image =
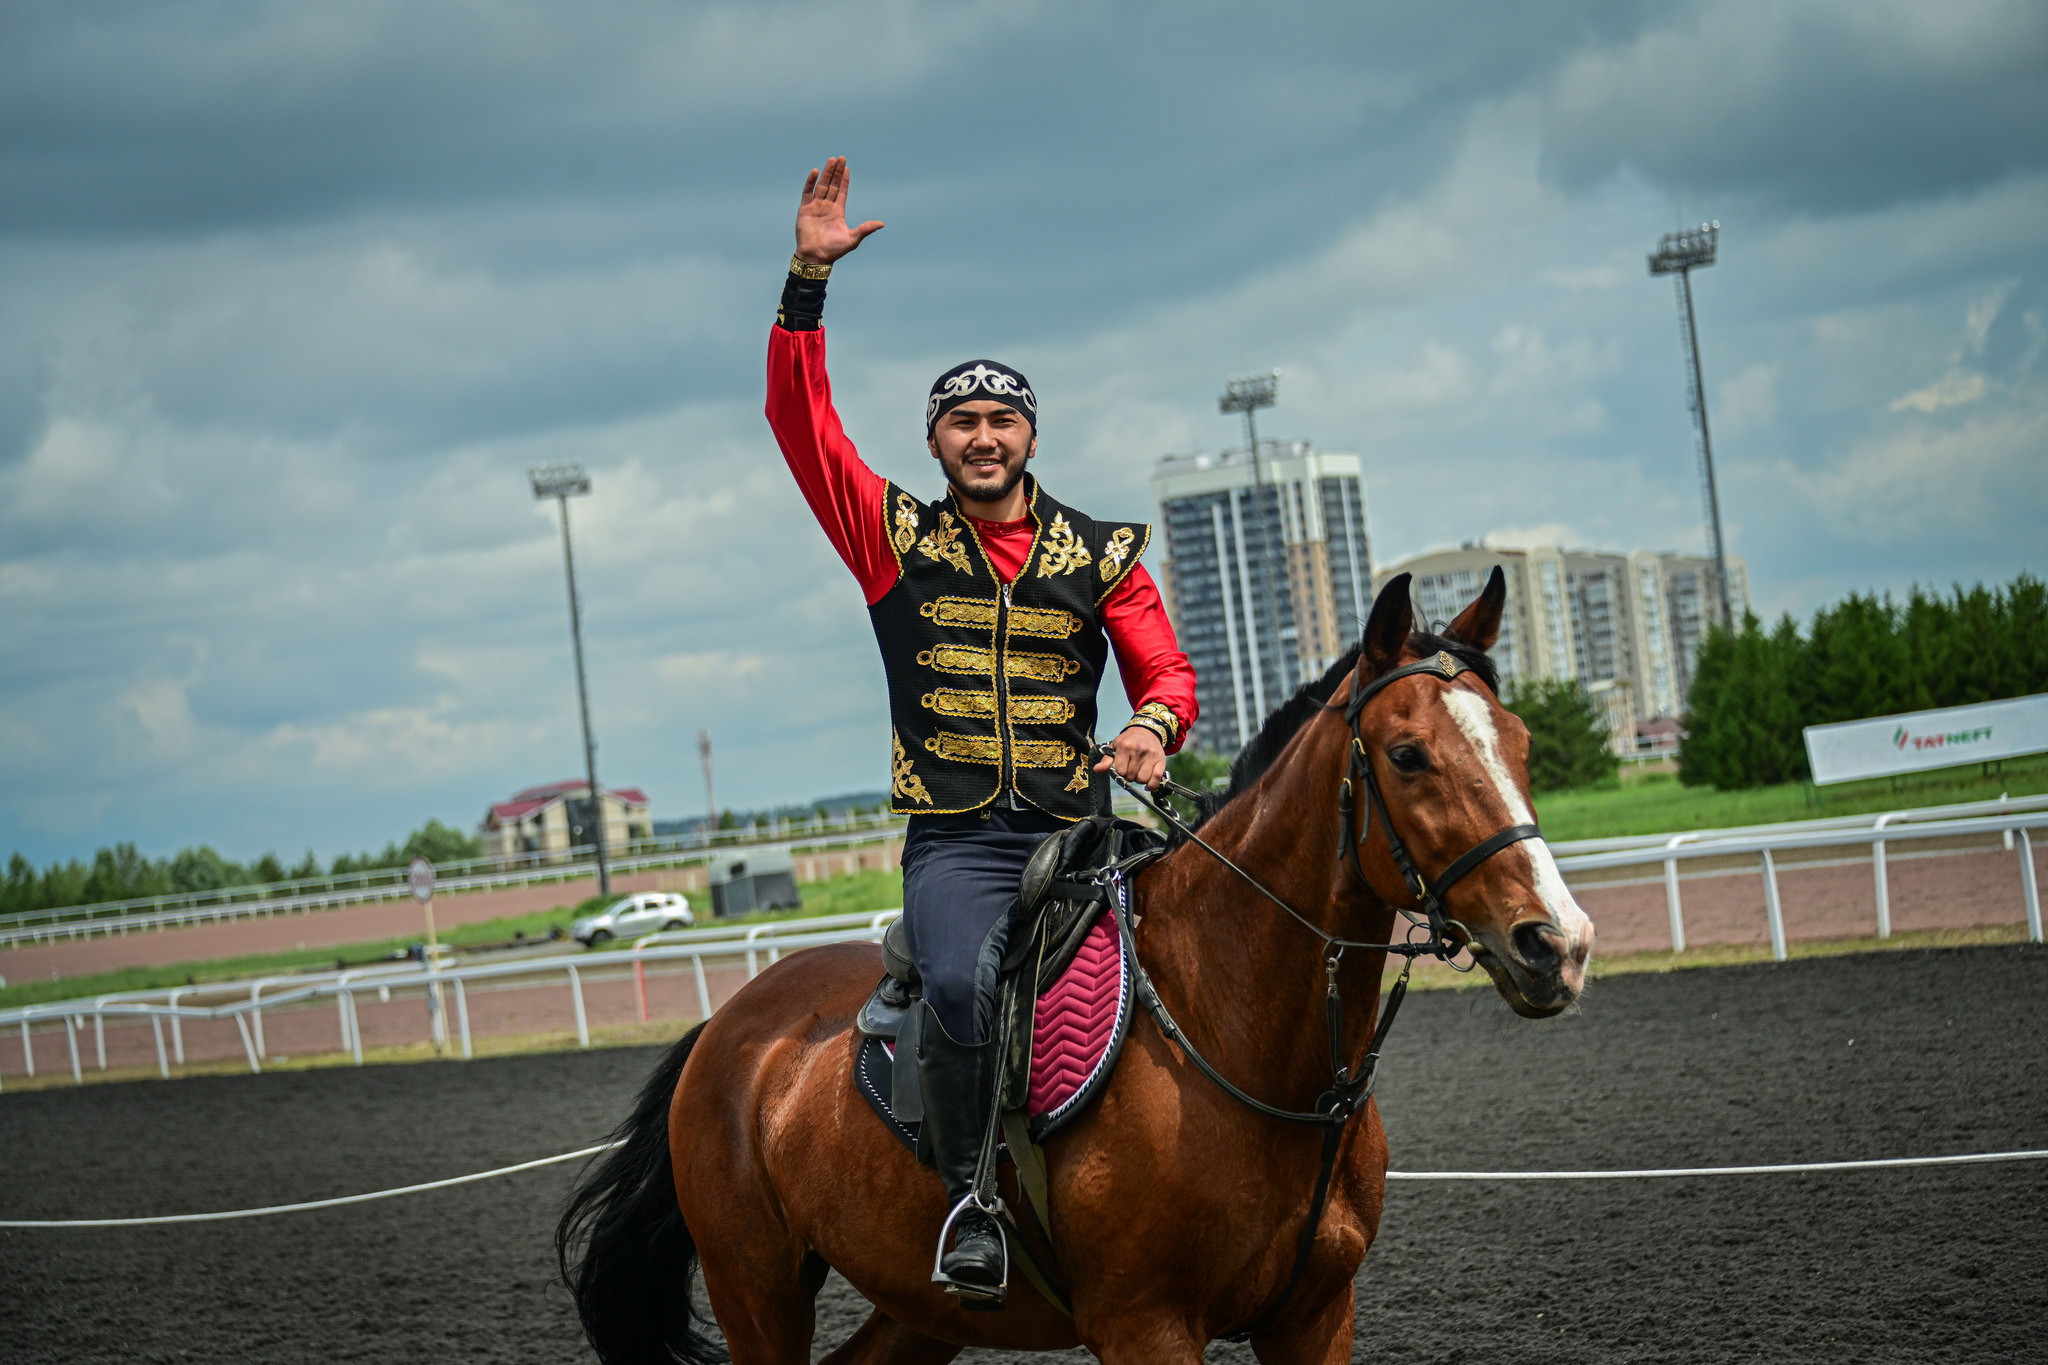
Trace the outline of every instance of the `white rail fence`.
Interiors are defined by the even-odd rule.
[[[412,894],[401,869],[391,879],[366,886],[332,887],[240,900],[205,903],[203,898],[221,893],[203,893],[0,916],[0,949],[21,944],[160,930],[185,926],[406,899]],[[902,833],[902,822],[894,821],[834,832],[829,830],[772,843],[664,848],[657,851],[610,858],[610,870],[616,874],[697,863],[724,851],[791,851],[816,852],[882,843]],[[472,873],[439,876],[436,887],[438,895],[575,880],[596,875],[595,858],[586,856],[582,861],[496,868]],[[590,854],[587,846],[572,853]]]
[[[706,960],[744,960],[749,980],[785,952],[848,942],[876,942],[900,909],[652,934],[630,948],[467,965],[450,965],[444,960],[383,964],[337,972],[273,977],[0,1009],[0,1028],[18,1027],[28,1076],[36,1075],[32,1035],[35,1024],[63,1023],[74,1083],[84,1084],[79,1035],[91,1020],[98,1069],[106,1070],[105,1021],[147,1018],[152,1028],[159,1074],[168,1079],[171,1064],[185,1062],[183,1026],[186,1021],[233,1019],[251,1072],[258,1072],[267,1053],[262,1014],[329,998],[335,1003],[341,1046],[361,1066],[365,1053],[356,997],[369,990],[387,1000],[394,988],[419,992],[426,1001],[429,1037],[440,1046],[448,1043],[446,995],[452,994],[459,1053],[465,1060],[473,1056],[468,997],[470,983],[563,978],[570,994],[579,1046],[591,1046],[584,988],[586,975],[630,965],[638,991],[641,1017],[646,1020],[645,967],[648,962],[690,962],[700,1018],[708,1018],[713,1008],[705,967]],[[182,1003],[194,996],[233,997],[214,1004]]]
[[[265,1051],[263,1012],[325,998],[335,1001],[342,1048],[361,1063],[363,1048],[355,997],[370,989],[387,998],[393,987],[424,991],[434,1039],[446,1043],[445,993],[453,991],[462,1056],[471,1056],[467,983],[562,975],[571,993],[580,1044],[590,1045],[583,991],[583,974],[631,964],[644,1018],[646,963],[688,960],[694,975],[700,1018],[712,1012],[704,961],[743,958],[749,978],[782,953],[832,943],[875,941],[898,910],[657,933],[641,939],[630,949],[455,966],[445,962],[382,964],[328,973],[277,976],[161,991],[133,992],[0,1010],[0,1028],[19,1027],[28,1073],[34,1075],[32,1026],[63,1022],[74,1079],[83,1082],[78,1034],[91,1020],[98,1066],[106,1068],[104,1030],[107,1019],[148,1018],[154,1030],[160,1075],[184,1060],[183,1025],[185,1020],[233,1018],[252,1070],[258,1070]],[[2048,826],[2048,797],[1728,830],[1589,841],[1554,846],[1566,874],[1662,864],[1672,951],[1686,950],[1679,865],[1707,859],[1754,858],[1764,886],[1767,926],[1774,959],[1785,960],[1788,952],[1776,856],[1793,850],[1866,849],[1872,866],[1875,920],[1880,938],[1891,934],[1887,863],[1889,846],[1902,842],[1999,839],[2018,853],[2021,900],[2029,939],[2043,942],[2043,920],[2033,852],[2034,832]],[[234,997],[214,1005],[189,1002]]]
[[[1646,840],[1639,837],[1585,842],[1623,845],[1582,853],[1585,844],[1557,846],[1559,868],[1567,874],[1662,863],[1672,951],[1684,952],[1686,943],[1679,869],[1681,862],[1736,856],[1755,857],[1764,884],[1767,923],[1774,958],[1782,962],[1788,955],[1775,855],[1792,850],[1866,847],[1873,869],[1875,921],[1879,938],[1891,935],[1891,920],[1887,860],[1890,843],[2001,836],[2006,846],[2018,848],[2021,897],[2030,940],[2043,941],[2042,913],[2030,831],[2048,826],[2048,800],[2035,798],[2028,801],[1975,803],[1946,809],[1948,813],[1986,808],[1998,814],[1967,814],[1960,818],[1931,818],[1935,812],[1910,811],[1854,818],[1856,823],[1828,821],[1727,831],[1698,831]]]

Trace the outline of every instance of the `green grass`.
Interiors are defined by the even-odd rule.
[[[0,1008],[124,992],[166,989],[186,984],[216,982],[301,971],[334,969],[338,961],[354,967],[383,960],[389,953],[422,941],[423,933],[383,941],[127,969],[42,981],[13,981],[0,988]],[[859,872],[801,886],[805,904],[799,909],[720,919],[719,924],[740,924],[812,916],[888,909],[902,905],[902,875],[893,870]],[[618,898],[595,896],[580,903],[451,928],[437,934],[439,941],[456,948],[509,942],[522,930],[528,938],[545,938],[553,927],[565,931],[576,916],[592,913]],[[695,904],[708,912],[708,896],[696,896]],[[563,941],[564,952],[577,949],[572,939]],[[8,955],[0,952],[0,973],[4,973]],[[698,919],[701,926],[712,922],[707,912]],[[618,942],[613,948],[630,947],[630,942]]]
[[[1733,791],[1683,786],[1672,772],[1650,772],[1588,788],[1539,794],[1535,803],[1546,837],[1558,841],[1759,824],[1994,799],[2002,793],[2018,796],[2048,793],[2048,756],[2007,761],[1986,777],[1978,765],[1946,769],[1902,779],[1876,779],[1821,788],[1799,783]]]

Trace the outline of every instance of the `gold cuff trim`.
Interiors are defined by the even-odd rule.
[[[1171,746],[1180,734],[1181,725],[1179,718],[1164,703],[1150,702],[1141,706],[1127,722],[1125,728],[1135,726],[1148,729],[1160,738],[1162,745]]]
[[[807,280],[820,281],[829,278],[833,268],[831,263],[817,264],[805,260],[797,254],[793,254],[790,261],[789,272]]]

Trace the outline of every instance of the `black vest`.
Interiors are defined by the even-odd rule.
[[[891,483],[885,486],[884,528],[901,568],[896,584],[869,609],[887,674],[892,722],[892,811],[901,814],[951,814],[978,810],[1010,790],[1034,807],[1071,822],[1106,808],[1107,782],[1087,757],[1096,724],[1096,698],[1109,646],[1097,615],[1100,602],[1133,570],[1150,539],[1146,525],[1098,522],[1051,499],[1028,475],[1029,515],[1037,527],[1031,549],[1013,583],[1001,584],[950,491],[943,502],[928,505]]]

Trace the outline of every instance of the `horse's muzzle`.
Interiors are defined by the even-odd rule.
[[[1546,916],[1525,918],[1514,925],[1499,943],[1490,941],[1495,935],[1482,933],[1471,945],[1475,959],[1485,968],[1505,1000],[1518,1014],[1532,1018],[1552,1017],[1570,1006],[1582,992],[1591,941],[1574,943],[1563,929]]]

